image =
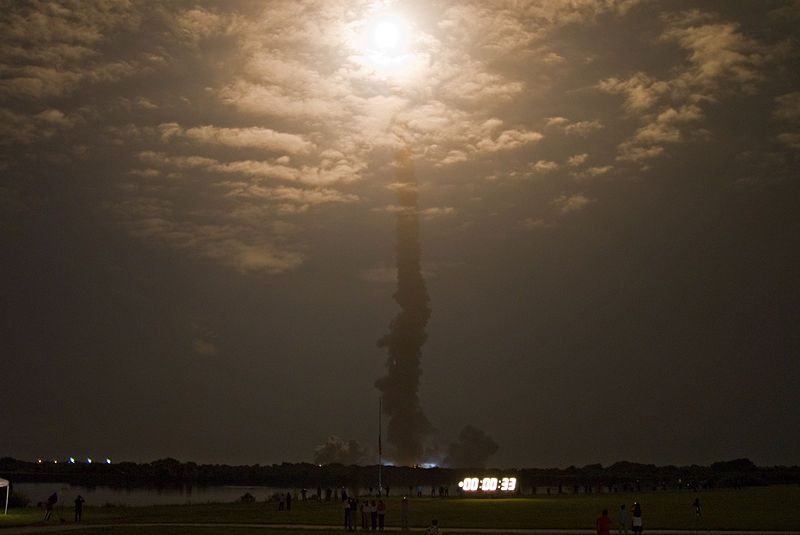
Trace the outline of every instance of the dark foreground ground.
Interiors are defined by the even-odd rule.
[[[413,498],[410,504],[410,523],[412,531],[421,532],[435,517],[447,533],[489,530],[493,533],[520,533],[531,529],[543,534],[593,533],[595,517],[606,507],[614,520],[620,504],[642,503],[645,533],[679,531],[692,533],[696,530],[712,533],[727,531],[776,532],[800,532],[800,486],[775,486],[732,490],[718,490],[698,492],[659,492],[643,494],[606,494],[512,498]],[[85,507],[83,526],[74,525],[72,508],[57,508],[50,523],[42,523],[43,512],[36,508],[10,510],[7,516],[0,515],[0,533],[41,533],[66,529],[73,535],[110,533],[201,534],[233,533],[237,534],[290,532],[295,535],[330,532],[341,533],[343,511],[340,503],[308,502],[295,502],[292,512],[278,511],[275,503],[202,504],[140,507]],[[389,498],[386,526],[392,531],[399,526],[399,498]],[[703,516],[696,522],[692,502],[698,496],[703,504]]]

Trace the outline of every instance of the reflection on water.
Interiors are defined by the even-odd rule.
[[[23,494],[31,500],[31,505],[45,501],[53,492],[57,492],[59,497],[59,507],[63,502],[66,507],[71,507],[75,498],[80,494],[86,501],[86,506],[100,506],[108,504],[138,506],[199,503],[221,503],[238,501],[244,493],[250,493],[257,501],[264,502],[276,493],[286,492],[286,489],[261,486],[186,486],[151,488],[125,488],[102,486],[74,486],[67,483],[14,483],[14,490]]]

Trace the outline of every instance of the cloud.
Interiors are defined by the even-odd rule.
[[[585,136],[592,132],[603,128],[603,124],[599,121],[584,121],[572,122],[568,119],[564,117],[548,117],[546,120],[546,127],[552,128],[556,128],[568,135],[576,135]]]
[[[27,114],[20,113],[6,108],[0,108],[0,145],[23,144],[31,144],[52,138],[60,132],[71,129],[80,122],[80,117],[68,115],[57,109],[49,108],[37,113]]]
[[[672,144],[686,141],[685,125],[701,120],[705,116],[699,106],[692,104],[676,108],[668,107],[655,116],[648,116],[648,123],[641,127],[634,133],[633,137],[619,145],[619,151],[617,159],[621,161],[640,161],[663,154],[665,144]]]
[[[559,164],[553,161],[539,160],[529,166],[530,170],[538,174],[543,174],[550,173],[559,169]]]
[[[598,121],[581,121],[564,126],[564,133],[584,136],[596,130],[602,129],[603,127],[602,123]]]
[[[771,50],[755,40],[747,37],[739,31],[739,24],[730,22],[708,22],[712,17],[697,10],[691,10],[680,14],[666,16],[669,23],[667,30],[661,35],[662,40],[676,42],[689,53],[688,58],[691,67],[680,75],[678,79],[684,84],[692,88],[710,90],[719,89],[724,81],[727,91],[737,86],[740,91],[753,93],[757,84],[767,76],[759,69],[771,59]]]
[[[225,32],[229,24],[229,17],[221,15],[213,11],[199,7],[196,7],[180,11],[173,16],[169,17],[174,31],[179,37],[186,41],[195,42],[211,36]]]
[[[3,37],[3,45],[0,49],[0,96],[37,100],[71,94],[80,86],[101,83],[114,82],[134,75],[142,69],[136,60],[104,57],[103,45],[114,32],[135,29],[142,20],[136,6],[128,2],[108,2],[101,0],[88,0],[83,2],[65,4],[32,2],[7,5],[0,21],[0,33]]]
[[[581,165],[587,161],[590,155],[586,153],[578,154],[569,157],[567,161],[567,165],[572,167],[576,167]]]
[[[569,120],[564,117],[547,117],[546,120],[546,127],[557,126],[564,126],[569,124]]]
[[[534,143],[540,141],[544,136],[538,132],[519,129],[511,129],[503,131],[494,138],[489,137],[479,141],[474,145],[479,152],[488,152],[509,151],[530,143]]]
[[[624,95],[624,108],[644,123],[631,138],[619,144],[617,160],[642,163],[665,152],[665,145],[679,143],[691,136],[701,137],[701,131],[686,131],[689,124],[705,119],[700,104],[717,103],[726,94],[737,93],[752,94],[767,77],[765,68],[784,54],[785,44],[767,45],[743,34],[738,23],[717,21],[717,16],[696,10],[664,15],[665,28],[657,40],[663,43],[675,43],[686,53],[685,60],[674,68],[672,77],[659,79],[640,71],[627,78],[610,77],[600,81],[595,88],[607,93]],[[783,101],[779,101],[778,115],[784,112]]]
[[[453,215],[457,211],[452,207],[447,206],[443,207],[430,207],[425,209],[421,209],[416,211],[419,215],[427,219],[432,219],[437,217]],[[387,205],[382,207],[374,208],[371,210],[376,212],[381,211],[391,213],[414,213],[415,209],[397,205]]]
[[[789,148],[795,150],[800,150],[800,132],[785,132],[787,133],[782,133],[777,136],[778,140]]]
[[[366,281],[376,283],[391,284],[395,284],[397,279],[397,268],[394,266],[378,266],[373,268],[364,269],[359,272],[359,277]]]
[[[227,220],[217,218],[213,224],[208,222],[212,213],[195,210],[187,212],[176,207],[175,203],[151,197],[140,196],[108,204],[108,208],[131,235],[155,246],[171,247],[201,258],[215,261],[244,273],[261,272],[269,274],[279,274],[296,269],[304,260],[304,254],[283,245],[279,235],[271,236],[263,231],[263,222],[238,221],[229,215]]]
[[[431,207],[419,210],[420,215],[426,219],[431,219],[444,216],[450,216],[455,214],[456,212],[455,208],[450,206],[445,206],[441,207]]]
[[[346,113],[341,101],[323,94],[319,89],[308,95],[290,93],[287,88],[276,85],[263,85],[239,79],[223,87],[218,93],[220,99],[246,112],[267,115],[297,119],[305,117],[329,118],[340,117]]]
[[[614,167],[610,165],[605,166],[600,166],[590,167],[586,169],[579,171],[573,172],[572,176],[579,179],[586,178],[592,178],[604,175],[611,171]]]
[[[192,344],[192,348],[194,351],[196,353],[203,356],[211,356],[216,355],[219,351],[215,344],[205,339],[201,338],[195,338]]]
[[[621,94],[625,96],[625,108],[632,113],[642,112],[648,110],[662,98],[670,93],[671,89],[669,82],[656,80],[641,72],[637,72],[626,80],[613,77],[602,80],[595,86],[600,90],[612,94]]]
[[[188,128],[184,128],[176,123],[165,123],[158,126],[164,140],[174,137],[183,137],[189,140],[240,148],[252,148],[285,152],[290,154],[307,153],[315,146],[299,135],[280,132],[267,128],[256,127],[240,128],[225,128],[208,125]]]
[[[591,203],[595,201],[581,194],[573,194],[571,195],[562,195],[552,200],[551,204],[559,210],[562,214],[566,214],[582,210]]]
[[[227,190],[224,196],[233,198],[267,200],[294,203],[305,207],[331,203],[352,203],[360,200],[357,195],[343,193],[337,190],[325,188],[313,188],[309,189],[283,186],[277,187],[268,187],[264,185],[241,181],[239,182],[222,182],[215,185]]]
[[[524,219],[520,221],[520,225],[524,228],[530,230],[550,228],[556,226],[555,224],[547,221],[541,218],[534,218],[530,217]]]
[[[469,2],[460,2],[448,7],[438,25],[441,30],[447,30],[449,38],[462,47],[474,47],[498,57],[528,50],[548,37],[550,33],[565,25],[592,23],[602,13],[624,14],[641,0],[550,0],[543,2],[504,2],[497,4],[490,4],[473,0]]]
[[[791,122],[800,122],[800,92],[794,92],[782,95],[775,98],[775,103],[776,105],[773,114],[774,117],[781,120]]]
[[[202,156],[192,155],[188,156],[167,154],[163,152],[143,151],[138,155],[141,161],[152,166],[169,166],[184,170],[196,169],[215,174],[228,174],[266,179],[271,178],[287,181],[292,181],[321,186],[354,181],[359,180],[366,166],[366,163],[343,158],[338,160],[323,159],[319,164],[291,167],[278,162],[287,160],[279,158],[272,161],[260,160],[237,160],[225,162]]]

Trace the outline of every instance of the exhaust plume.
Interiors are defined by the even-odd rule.
[[[378,341],[378,346],[386,348],[388,353],[387,374],[376,381],[375,385],[383,394],[383,413],[388,417],[387,434],[388,441],[394,448],[395,463],[402,465],[416,465],[423,460],[425,438],[431,433],[432,427],[420,406],[418,391],[421,372],[421,349],[427,338],[426,327],[430,316],[429,297],[420,266],[419,220],[417,183],[409,151],[400,151],[396,157],[396,172],[397,182],[395,186],[399,207],[396,213],[396,243],[397,289],[393,296],[401,310],[390,323],[389,332]]]
[[[470,425],[466,425],[460,432],[458,442],[452,443],[448,448],[448,453],[444,462],[445,466],[456,468],[482,468],[486,466],[488,460],[498,449],[497,443],[481,430]]]
[[[331,435],[325,442],[317,446],[314,451],[313,460],[314,464],[330,464],[337,463],[345,465],[350,465],[357,464],[363,460],[366,455],[365,451],[356,440],[351,440],[347,441],[335,435]]]

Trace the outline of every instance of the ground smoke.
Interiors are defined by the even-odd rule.
[[[448,447],[447,456],[444,461],[444,465],[449,467],[468,468],[481,468],[486,466],[488,460],[498,449],[498,445],[483,431],[470,425],[466,425],[461,431],[459,435],[459,441],[452,444]]]

